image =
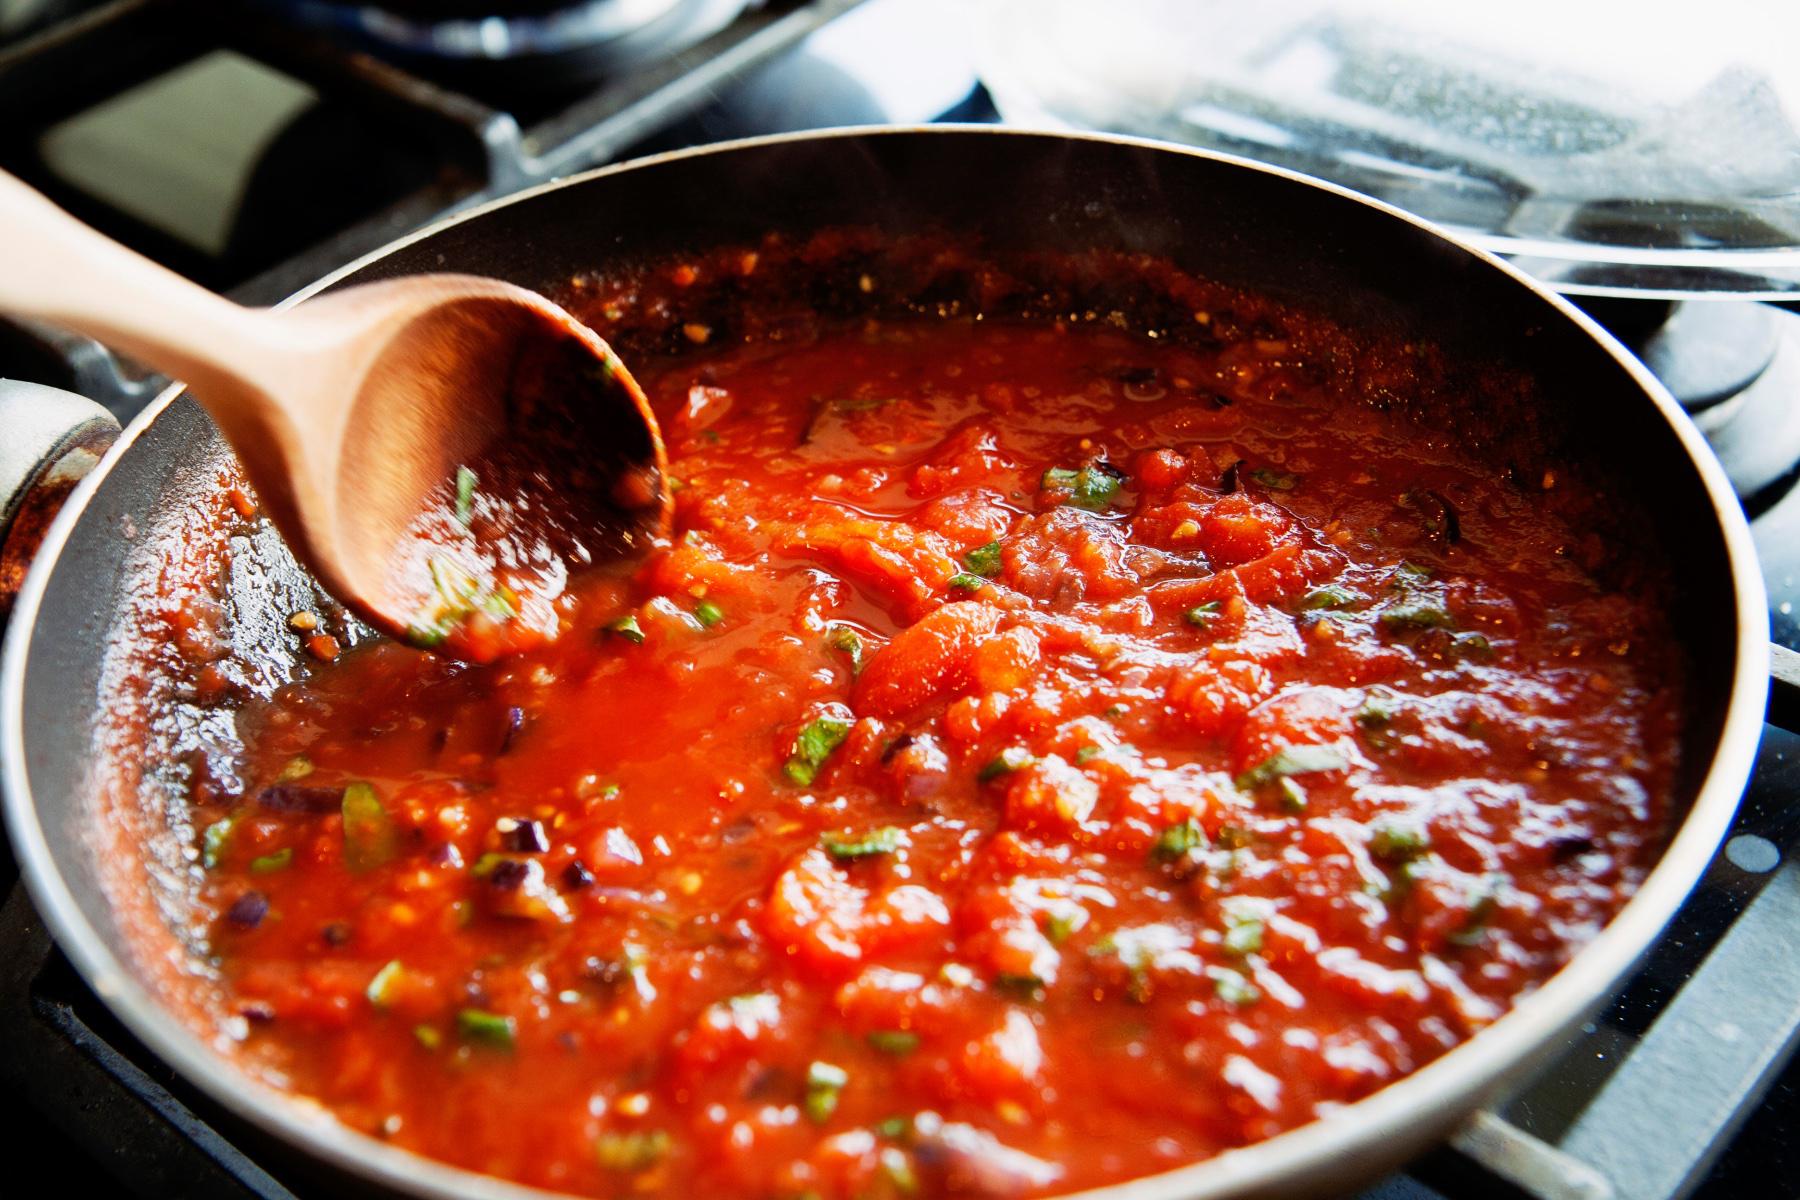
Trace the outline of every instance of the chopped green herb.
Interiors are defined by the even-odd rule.
[[[1349,757],[1341,747],[1332,743],[1285,747],[1237,777],[1234,783],[1240,790],[1251,791],[1285,776],[1341,770],[1350,765]]]
[[[893,853],[900,847],[903,835],[897,827],[888,826],[876,829],[859,837],[836,837],[828,834],[823,840],[823,846],[831,857],[841,862],[880,856]]]
[[[1106,748],[1098,745],[1088,745],[1078,748],[1073,759],[1076,765],[1083,765],[1104,753]]]
[[[848,737],[853,722],[846,717],[825,715],[818,717],[803,728],[797,738],[791,755],[783,767],[788,780],[806,787],[814,782],[821,767],[829,757]]]
[[[1250,918],[1232,921],[1223,938],[1223,947],[1226,952],[1235,956],[1242,957],[1260,952],[1263,946],[1264,924],[1260,919]]]
[[[1276,790],[1282,810],[1292,814],[1304,812],[1308,806],[1308,796],[1303,786],[1290,776],[1282,776],[1276,782]]]
[[[640,645],[645,642],[646,636],[637,619],[636,614],[628,614],[609,623],[606,629],[630,643]]]
[[[1052,469],[1045,472],[1040,482],[1042,489],[1068,489],[1071,493],[1068,503],[1088,510],[1100,510],[1106,508],[1121,487],[1122,477],[1099,464],[1089,464],[1077,470]]]
[[[1283,491],[1294,490],[1299,484],[1301,479],[1298,475],[1281,472],[1267,468],[1256,468],[1249,471],[1250,478],[1268,489]]]
[[[505,620],[517,616],[516,598],[508,588],[499,585],[484,592],[475,577],[454,560],[441,555],[432,557],[428,564],[436,600],[427,604],[408,627],[407,640],[415,646],[430,647],[441,644],[452,630],[479,610],[499,620]]]
[[[210,871],[219,865],[229,841],[229,837],[236,822],[236,816],[227,816],[208,825],[202,835],[202,866]]]
[[[473,499],[478,480],[476,473],[465,465],[458,467],[456,478],[455,520],[466,529],[471,523],[473,515]]]
[[[601,1134],[596,1141],[596,1152],[599,1164],[603,1170],[621,1174],[639,1173],[653,1166],[666,1156],[672,1145],[671,1135],[663,1129],[648,1130],[610,1131]]]
[[[1461,947],[1469,947],[1479,944],[1485,937],[1488,925],[1506,882],[1504,875],[1491,873],[1482,877],[1471,890],[1468,898],[1469,910],[1460,927],[1448,935],[1448,942]]]
[[[418,1024],[413,1029],[413,1036],[425,1050],[435,1051],[441,1046],[443,1038],[441,1032],[434,1027],[427,1024]]]
[[[388,962],[373,976],[365,989],[365,996],[374,1007],[381,1008],[387,1007],[395,997],[395,990],[404,975],[404,969],[400,961],[396,959]]]
[[[1087,924],[1088,914],[1085,909],[1074,906],[1046,914],[1044,921],[1045,936],[1055,945],[1060,945],[1066,942],[1071,935]]]
[[[976,574],[962,572],[951,577],[946,585],[953,591],[973,592],[978,591],[987,585],[987,580]]]
[[[835,1112],[843,1089],[849,1081],[849,1075],[843,1068],[827,1062],[814,1060],[808,1068],[803,1106],[808,1117],[816,1124],[824,1124]]]
[[[1185,622],[1200,629],[1209,628],[1211,624],[1219,615],[1221,603],[1216,601],[1209,601],[1189,609],[1183,614]]]
[[[723,610],[716,604],[708,600],[702,600],[694,607],[694,614],[703,627],[710,628],[724,620],[725,615]]]
[[[918,1177],[906,1152],[895,1147],[884,1147],[879,1153],[879,1163],[884,1174],[897,1192],[903,1196],[912,1196],[918,1193],[920,1186]]]
[[[510,1051],[516,1047],[516,1023],[515,1018],[478,1009],[466,1008],[458,1011],[456,1022],[459,1033],[467,1040],[477,1042],[498,1049]]]
[[[1492,645],[1486,637],[1479,633],[1464,633],[1456,635],[1452,643],[1452,651],[1460,657],[1486,660],[1492,656]]]
[[[869,1045],[883,1053],[898,1056],[903,1056],[911,1053],[917,1049],[920,1043],[920,1036],[913,1032],[889,1030],[877,1030],[869,1033],[866,1039]]]
[[[314,771],[314,765],[308,756],[301,753],[292,757],[277,776],[276,783],[282,783],[293,782],[306,777]]]
[[[1032,974],[1002,973],[995,976],[995,986],[1002,991],[1026,1000],[1035,1000],[1041,998],[1045,988],[1045,982],[1040,978]]]
[[[1223,824],[1219,827],[1217,838],[1219,845],[1228,849],[1236,850],[1252,846],[1256,836],[1247,828],[1233,824]]]
[[[362,873],[385,864],[397,855],[399,847],[399,832],[375,788],[367,782],[355,781],[346,786],[341,804],[346,866],[354,873]]]
[[[292,847],[285,847],[268,854],[252,859],[249,865],[250,872],[257,874],[270,874],[284,870],[292,864],[294,853]]]
[[[1383,862],[1404,863],[1420,857],[1429,848],[1429,839],[1425,830],[1417,824],[1398,818],[1386,818],[1377,822],[1372,829],[1369,844],[1370,852]]]
[[[1390,696],[1377,692],[1370,692],[1355,714],[1356,723],[1365,729],[1379,729],[1389,724],[1393,720],[1394,710]]]
[[[1204,830],[1195,819],[1190,818],[1162,831],[1152,845],[1151,856],[1157,862],[1173,862],[1207,847],[1208,841]]]
[[[828,637],[828,644],[831,648],[849,655],[854,672],[860,670],[863,663],[864,643],[861,637],[854,628],[842,624],[833,628]]]
[[[907,1116],[894,1116],[882,1120],[874,1126],[875,1132],[882,1137],[892,1139],[901,1139],[910,1136],[913,1130],[913,1120]]]
[[[1213,971],[1215,994],[1221,999],[1235,1006],[1242,1006],[1254,1003],[1262,997],[1260,991],[1253,982],[1237,971],[1222,969]]]
[[[1327,584],[1308,593],[1302,600],[1300,608],[1304,611],[1313,611],[1327,609],[1341,609],[1366,598],[1360,594],[1336,584]]]
[[[969,573],[984,577],[993,577],[999,573],[1003,565],[1000,542],[996,540],[971,550],[964,556],[962,561],[965,568]]]
[[[1030,766],[1036,761],[1033,755],[1021,746],[1004,748],[996,757],[985,764],[978,774],[978,782],[987,782]]]
[[[1410,601],[1391,606],[1383,610],[1379,616],[1380,623],[1387,629],[1399,631],[1411,631],[1438,628],[1452,628],[1455,622],[1447,610],[1439,604],[1426,601]]]

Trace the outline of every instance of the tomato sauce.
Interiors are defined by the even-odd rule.
[[[1667,823],[1679,695],[1651,572],[1619,563],[1572,521],[1578,484],[1550,473],[1520,481],[1390,415],[1333,400],[1293,343],[1252,335],[1197,349],[1096,324],[921,318],[812,324],[635,365],[664,427],[676,490],[676,535],[641,563],[577,577],[556,601],[557,635],[520,657],[472,667],[385,642],[359,646],[237,717],[249,749],[244,796],[201,815],[215,954],[255,1069],[363,1130],[442,1160],[536,1185],[598,1195],[797,1197],[1053,1194],[1186,1164],[1314,1120],[1428,1063],[1500,1016],[1608,921],[1647,869]]]

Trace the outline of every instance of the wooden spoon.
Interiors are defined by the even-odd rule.
[[[333,291],[285,311],[245,308],[218,297],[84,226],[14,178],[0,173],[0,310],[73,328],[187,383],[235,449],[262,504],[297,555],[335,597],[379,630],[480,661],[554,633],[554,601],[572,569],[631,549],[666,530],[673,510],[661,436],[641,390],[601,338],[535,292],[495,280],[459,275],[412,276]]]

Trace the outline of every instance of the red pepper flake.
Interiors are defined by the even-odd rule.
[[[244,490],[234,486],[227,491],[227,498],[240,517],[247,520],[253,518],[257,511],[256,505]]]
[[[671,278],[675,284],[682,287],[688,287],[698,280],[698,270],[692,265],[684,264],[673,269]]]
[[[316,634],[306,639],[305,648],[317,659],[324,662],[333,661],[340,652],[340,644],[336,638],[328,634]]]

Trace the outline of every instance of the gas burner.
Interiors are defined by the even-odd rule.
[[[606,75],[662,59],[725,27],[747,7],[747,0],[451,0],[439,3],[410,0],[259,0],[265,7],[438,79],[478,90],[497,87],[527,93],[586,85]]]
[[[1745,302],[1694,300],[1679,302],[1575,296],[1576,301],[1638,355],[1686,409],[1712,445],[1747,512],[1754,518],[1784,500],[1800,472],[1800,379],[1800,316],[1768,305]]]

